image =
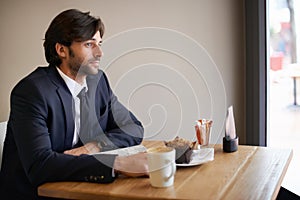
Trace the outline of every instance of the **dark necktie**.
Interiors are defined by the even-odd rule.
[[[85,138],[89,135],[88,132],[90,130],[89,125],[90,121],[89,108],[89,102],[88,97],[85,90],[87,89],[84,87],[77,96],[80,100],[80,122],[79,139],[84,143],[83,138]]]

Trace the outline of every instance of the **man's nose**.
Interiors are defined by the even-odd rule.
[[[95,48],[94,55],[96,57],[102,57],[103,56],[103,52],[100,46],[98,46]]]

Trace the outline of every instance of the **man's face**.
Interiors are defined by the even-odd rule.
[[[100,36],[100,34],[98,30],[91,40],[89,40],[81,42],[72,42],[71,46],[67,49],[69,49],[69,55],[67,56],[67,60],[66,60],[70,69],[73,73],[78,75],[80,76],[96,74],[98,73],[100,61],[100,58],[103,54],[101,47],[102,39]]]

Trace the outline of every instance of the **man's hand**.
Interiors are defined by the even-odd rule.
[[[132,155],[122,157],[118,156],[116,158],[114,164],[114,168],[116,171],[116,172],[126,176],[132,177],[145,176],[145,175],[148,176],[149,175],[149,171],[147,161],[147,157],[146,153],[140,153]]]
[[[73,155],[78,156],[82,154],[88,154],[100,152],[100,150],[101,150],[97,144],[97,142],[90,142],[88,143],[83,146],[76,148],[64,151],[65,154]]]

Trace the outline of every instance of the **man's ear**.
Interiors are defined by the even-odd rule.
[[[67,54],[67,47],[59,43],[56,43],[55,47],[56,49],[56,51],[59,57],[64,58],[66,58]]]

